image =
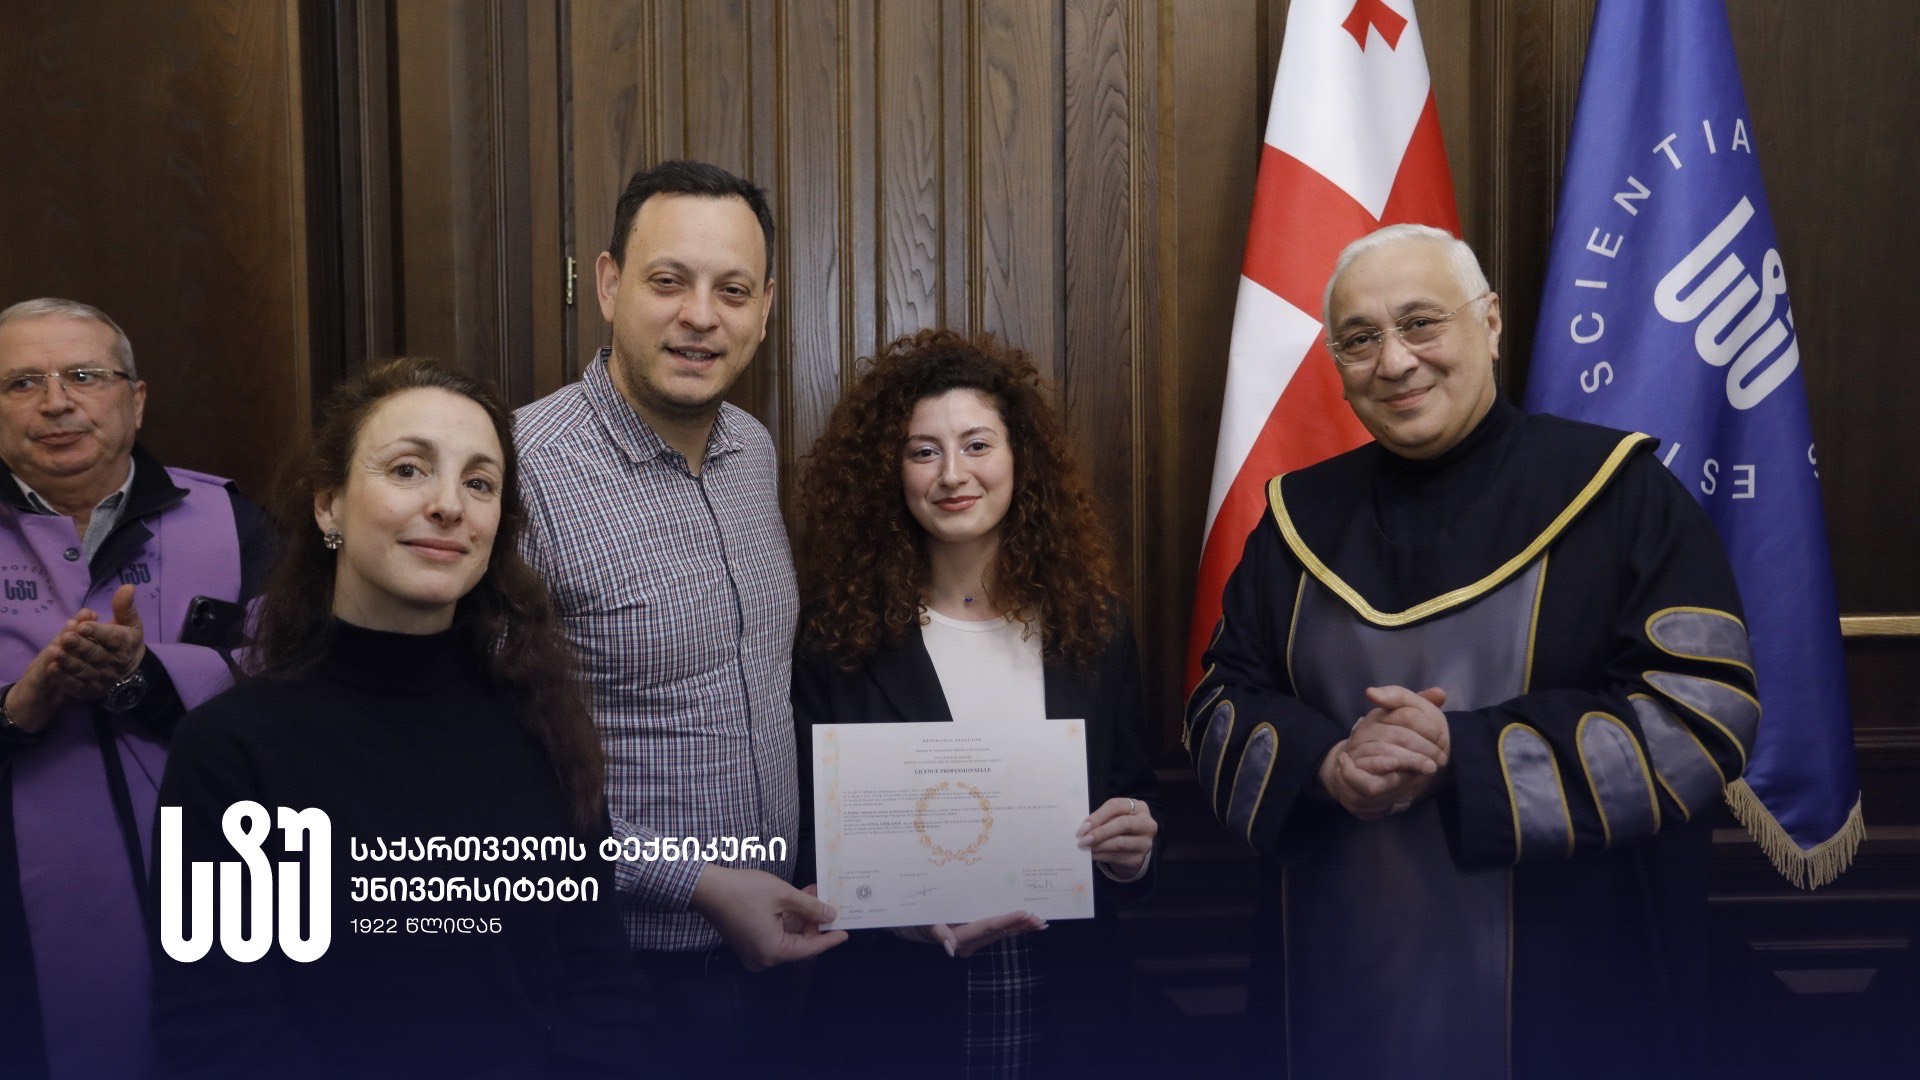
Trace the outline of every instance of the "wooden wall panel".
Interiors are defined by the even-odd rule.
[[[1915,286],[1912,253],[1920,243],[1920,223],[1910,211],[1911,176],[1920,156],[1920,133],[1906,112],[1920,97],[1920,76],[1911,63],[1911,45],[1920,38],[1920,9],[1911,4],[1859,3],[1825,10],[1771,0],[1733,0],[1727,6],[1748,101],[1754,138],[1793,302],[1795,326],[1816,442],[1838,598],[1843,616],[1888,612],[1920,614],[1920,570],[1908,556],[1916,498],[1913,461],[1920,460],[1920,428],[1909,419],[1920,404],[1920,376],[1895,325]],[[1849,637],[1846,646],[1865,815],[1871,834],[1908,833],[1907,856],[1920,858],[1920,719],[1905,688],[1920,657],[1920,636],[1885,639]]]
[[[783,65],[777,46],[785,29],[781,6],[759,0],[707,4],[689,0],[559,0],[564,129],[570,134],[562,156],[563,247],[579,269],[576,303],[568,314],[574,346],[568,376],[611,338],[592,291],[591,267],[609,242],[615,202],[633,172],[658,162],[692,155],[753,177],[780,199],[772,174],[777,168]],[[735,396],[754,409],[775,400],[762,363],[770,354],[764,350]],[[774,322],[779,325],[788,303],[784,279],[777,288]],[[782,219],[779,261],[789,246]],[[785,277],[783,262],[776,262],[776,278]]]
[[[1479,5],[1469,146],[1473,160],[1487,163],[1458,194],[1477,227],[1467,232],[1501,298],[1504,323],[1501,384],[1512,401],[1523,399],[1527,362],[1541,298],[1553,213],[1592,8],[1591,0],[1513,0]]]
[[[1475,152],[1483,120],[1474,106],[1475,79],[1482,66],[1477,49],[1478,35],[1473,0],[1418,0],[1415,8],[1425,45],[1436,103],[1447,148],[1448,165],[1454,182],[1462,234],[1475,243],[1482,227],[1479,201],[1471,196],[1484,184],[1487,160]]]
[[[389,73],[389,21],[387,0],[363,0],[334,7],[333,41],[317,45],[331,54],[335,154],[331,155],[337,171],[339,278],[336,298],[341,356],[316,358],[319,381],[330,384],[370,357],[394,356],[398,351],[399,320],[392,207],[393,181],[391,154],[393,117]],[[327,241],[315,236],[316,247]]]
[[[969,106],[975,100],[979,42],[969,4],[962,0],[942,0],[940,39],[937,52],[943,77],[941,172],[943,179],[943,235],[944,261],[942,325],[970,332],[979,329],[979,318],[973,302],[974,260],[980,241],[974,222],[979,204],[972,151],[978,119]]]
[[[887,160],[879,156],[882,109],[899,111],[907,105],[885,101],[879,90],[879,24],[887,6],[883,3],[844,3],[837,40],[840,52],[842,156],[847,165],[842,174],[842,262],[838,270],[846,285],[843,298],[844,334],[838,360],[849,373],[857,357],[873,355],[881,341],[880,324],[885,305],[881,272],[880,221],[885,214],[882,196]],[[794,425],[792,445],[803,448],[810,445],[817,431]],[[909,66],[921,58],[907,58]]]
[[[1177,398],[1156,391],[1179,364],[1162,358],[1161,313],[1173,304],[1160,282],[1164,174],[1161,35],[1176,23],[1173,5],[1141,0],[1066,3],[836,0],[700,5],[638,2],[565,5],[569,151],[565,157],[569,250],[584,268],[603,246],[613,198],[634,168],[685,152],[742,171],[770,189],[782,234],[771,336],[733,397],[774,431],[788,480],[858,364],[883,341],[931,324],[995,332],[1029,350],[1060,391],[1072,430],[1084,440],[1095,485],[1111,516],[1128,596],[1157,627],[1152,643],[1171,663],[1188,599],[1168,596],[1197,553],[1197,534],[1158,510],[1158,487],[1191,488],[1149,448],[1180,439]],[[571,319],[582,358],[606,333],[584,290]],[[1154,686],[1170,705],[1179,696],[1171,665]],[[1236,250],[1242,227],[1223,215],[1214,222]],[[1211,433],[1186,445],[1207,463]],[[1202,357],[1205,345],[1186,340],[1180,348]]]
[[[663,70],[655,6],[642,0],[608,0],[592,4],[568,4],[566,56],[569,143],[564,163],[568,232],[562,239],[578,270],[575,305],[570,314],[576,355],[569,358],[571,377],[594,351],[611,340],[595,298],[593,268],[597,255],[608,247],[615,201],[638,160],[660,154],[661,131],[670,115],[662,105],[662,84],[677,84],[677,73]]]
[[[532,351],[524,377],[533,397],[544,396],[568,382],[570,343],[566,318],[568,275],[567,220],[561,185],[564,126],[560,95],[563,27],[557,2],[528,3],[524,17],[525,39],[522,61],[526,72],[526,165],[528,184],[526,231],[528,296],[528,329]]]
[[[455,130],[465,133],[474,121],[471,86],[454,86],[454,30],[440,5],[400,3],[391,6],[394,103],[397,107],[394,128],[395,168],[402,178],[396,186],[394,202],[397,259],[393,292],[398,298],[398,350],[428,355],[457,363],[485,336],[481,321],[487,312],[462,309],[463,286],[473,278],[453,261],[458,222],[469,207],[462,195],[471,193],[465,161],[454,158]]]
[[[393,140],[389,152],[395,179],[390,199],[396,254],[392,292],[398,297],[395,351],[435,357],[494,380],[516,401],[533,396],[535,349],[555,350],[558,341],[534,343],[533,275],[538,270],[549,282],[560,267],[533,259],[531,130],[528,38],[529,4],[524,0],[443,0],[389,5],[389,52]],[[550,23],[553,5],[535,2],[532,9]],[[558,118],[541,117],[544,127]]]
[[[853,357],[846,355],[853,333],[850,316],[857,283],[842,276],[848,257],[847,219],[872,208],[849,206],[844,198],[848,174],[856,168],[871,169],[871,161],[855,163],[848,156],[850,134],[845,123],[846,66],[840,43],[839,5],[832,0],[811,0],[786,6],[781,91],[783,133],[787,136],[777,180],[778,218],[789,239],[782,261],[780,289],[785,306],[778,337],[756,362],[757,368],[784,381],[789,391],[789,410],[774,426],[786,475],[823,425],[839,395],[843,368],[850,368]]]
[[[945,266],[942,257],[951,238],[944,231],[943,196],[951,180],[964,187],[964,171],[947,155],[948,101],[964,95],[949,93],[946,78],[949,69],[964,74],[967,52],[949,55],[942,49],[942,0],[905,0],[881,6],[876,13],[875,98],[879,112],[874,150],[877,157],[878,261],[878,339],[889,340],[922,327],[942,324],[947,314],[941,287]]]
[[[749,14],[742,0],[709,0],[679,11],[681,32],[682,154],[744,170],[748,162],[750,104],[753,99]],[[818,55],[808,42],[794,51],[799,55]],[[795,6],[804,9],[818,6],[804,3]]]
[[[1141,626],[1155,625],[1159,613],[1141,576],[1154,540],[1154,516],[1140,514],[1150,482],[1149,447],[1156,444],[1147,425],[1159,373],[1157,327],[1157,143],[1156,12],[1152,5],[1126,0],[1069,0],[1064,9],[1064,391],[1065,414],[1110,527],[1124,595]]]
[[[1142,498],[1159,522],[1160,544],[1152,563],[1158,616],[1141,644],[1159,689],[1152,698],[1160,725],[1160,751],[1179,762],[1178,728],[1187,633],[1220,417],[1233,314],[1277,53],[1277,28],[1269,35],[1269,25],[1284,22],[1284,12],[1256,0],[1221,0],[1207,5],[1206,17],[1196,17],[1190,8],[1163,0],[1159,5],[1161,150],[1159,158],[1161,297],[1159,305],[1162,372],[1157,388],[1157,482]]]
[[[1132,112],[1144,103],[1151,115],[1152,87],[1133,86],[1131,58],[1139,42],[1129,32],[1130,6],[1122,0],[1068,0],[1064,8],[1064,264],[1063,386],[1067,420],[1086,463],[1095,492],[1109,516],[1118,547],[1126,556],[1132,552],[1133,450],[1142,433],[1136,430],[1132,407],[1141,390],[1131,344],[1138,330],[1132,302],[1135,183]],[[1127,588],[1130,601],[1138,589]]]
[[[1920,101],[1920,73],[1912,62],[1912,47],[1920,38],[1920,5],[1856,3],[1822,13],[1796,5],[1735,0],[1729,8],[1762,170],[1790,287],[1803,374],[1808,388],[1841,606],[1846,613],[1920,612],[1920,574],[1910,558],[1915,502],[1914,462],[1920,461],[1920,425],[1912,420],[1920,401],[1920,374],[1912,360],[1920,349],[1897,329],[1916,288],[1913,253],[1920,248],[1920,217],[1911,210],[1913,176],[1920,159],[1920,137],[1905,107]]]
[[[1023,0],[976,0],[973,6],[978,53],[972,106],[974,143],[967,158],[978,192],[971,284],[978,328],[992,331],[1030,350],[1044,375],[1059,382],[1062,361],[1060,347],[1061,264],[1060,16],[1053,6]]]
[[[571,251],[584,267],[603,248],[613,200],[632,171],[668,157],[689,154],[734,169],[770,189],[781,234],[775,311],[768,341],[732,398],[761,417],[775,434],[787,477],[820,429],[858,359],[897,334],[936,324],[994,330],[1028,348],[1057,381],[1061,373],[1062,264],[1061,19],[1058,10],[1025,2],[812,0],[696,4],[635,2],[567,5],[572,140],[565,181],[572,210]],[[579,305],[572,315],[582,353],[607,337],[597,311]]]
[[[142,438],[165,462],[234,477],[251,493],[263,493],[284,445],[303,428],[308,409],[308,300],[300,24],[296,3],[204,0],[189,4],[145,0],[104,6],[46,2],[10,2],[0,18],[0,132],[10,150],[0,176],[0,306],[47,294],[89,302],[111,314],[129,334],[149,395]]]

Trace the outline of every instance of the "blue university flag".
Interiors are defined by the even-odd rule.
[[[1527,398],[1528,409],[1652,434],[1662,440],[1658,455],[1708,512],[1726,545],[1745,605],[1763,709],[1757,741],[1743,779],[1728,786],[1727,801],[1786,878],[1809,889],[1834,879],[1849,863],[1863,831],[1837,612],[1797,335],[1722,0],[1602,0],[1597,6],[1557,213]]]

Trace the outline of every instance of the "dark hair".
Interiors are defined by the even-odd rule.
[[[885,345],[835,409],[802,466],[796,548],[803,608],[802,641],[852,670],[887,645],[898,644],[921,619],[921,599],[931,576],[924,531],[906,508],[899,463],[915,404],[957,389],[976,390],[991,399],[1007,429],[1014,460],[1014,489],[987,585],[996,604],[1042,635],[1044,655],[1080,667],[1091,667],[1115,630],[1113,564],[1099,516],[1064,428],[1043,391],[1038,372],[1024,352],[985,336],[968,338],[949,330],[925,330]]]
[[[487,412],[504,452],[500,520],[487,570],[456,606],[455,624],[470,633],[473,654],[482,661],[492,680],[514,700],[520,721],[543,747],[570,797],[576,825],[584,831],[598,829],[602,813],[604,768],[600,745],[576,677],[576,660],[552,607],[545,581],[524,561],[518,549],[527,514],[519,489],[510,415],[493,387],[427,359],[403,358],[366,367],[340,385],[327,397],[309,444],[284,465],[274,508],[281,532],[281,556],[263,589],[247,669],[266,678],[310,672],[328,650],[337,558],[323,547],[313,514],[316,493],[343,489],[360,432],[380,402],[411,389],[439,389],[467,398]]]
[[[718,166],[699,161],[673,160],[634,173],[616,204],[612,237],[607,249],[617,266],[624,266],[628,237],[635,215],[648,199],[657,195],[689,195],[716,198],[737,197],[745,201],[756,217],[763,231],[766,261],[765,276],[769,280],[773,279],[776,231],[772,213],[764,189]]]

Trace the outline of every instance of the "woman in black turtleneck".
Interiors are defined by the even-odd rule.
[[[162,819],[178,806],[183,866],[240,860],[222,833],[222,817],[235,802],[324,811],[331,822],[331,942],[311,961],[289,959],[283,924],[265,957],[245,964],[230,957],[216,918],[202,931],[161,901],[163,951],[156,953],[154,1024],[166,1070],[181,1076],[576,1076],[631,1073],[637,1065],[634,1027],[642,1008],[599,840],[607,835],[598,745],[543,585],[516,553],[524,513],[515,485],[510,417],[489,389],[429,362],[405,359],[364,372],[335,391],[283,509],[288,551],[260,603],[250,679],[191,713],[180,725],[161,791]],[[491,887],[498,878],[575,882],[597,892],[598,900],[439,899],[437,881]],[[585,859],[488,860],[486,842],[526,837],[576,839]],[[449,841],[405,862],[354,859],[385,841]],[[269,862],[311,868],[310,853],[287,850],[276,819],[262,848]],[[401,900],[369,898],[361,878],[432,890]]]

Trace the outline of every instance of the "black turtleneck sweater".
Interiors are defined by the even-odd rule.
[[[1496,397],[1488,412],[1459,443],[1431,459],[1410,459],[1388,451],[1377,442],[1368,447],[1376,472],[1372,502],[1380,529],[1390,541],[1402,544],[1420,543],[1456,534],[1478,537],[1480,528],[1476,518],[1479,500],[1501,497],[1492,482],[1517,444],[1504,438],[1523,417],[1517,408]]]
[[[177,730],[159,805],[181,808],[184,861],[237,862],[221,831],[222,815],[236,801],[327,812],[332,832],[332,940],[325,954],[310,963],[293,963],[276,945],[261,961],[231,961],[217,939],[205,958],[184,964],[156,949],[154,1024],[168,1071],[186,1076],[579,1076],[631,1071],[643,993],[633,979],[609,869],[596,850],[599,836],[576,833],[566,794],[541,745],[519,724],[507,695],[488,681],[462,627],[426,637],[375,632],[335,621],[324,661],[308,675],[249,680],[190,713]],[[599,901],[353,901],[357,878],[492,881],[499,877],[598,879]],[[353,861],[353,840],[577,837],[590,853],[583,862],[435,858],[426,862]],[[407,920],[441,917],[497,920],[500,932],[424,932]],[[286,853],[277,826],[263,849],[272,863],[307,863],[301,852]]]

